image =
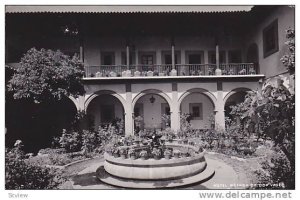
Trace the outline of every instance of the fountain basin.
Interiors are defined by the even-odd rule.
[[[140,180],[168,180],[184,178],[198,174],[205,170],[207,165],[204,156],[203,152],[199,153],[197,148],[189,145],[173,144],[167,144],[166,147],[171,148],[185,148],[193,151],[194,155],[190,157],[174,158],[168,159],[162,158],[158,160],[151,158],[146,160],[138,159],[133,160],[131,159],[116,158],[113,156],[106,153],[104,155],[105,160],[104,164],[104,168],[106,172],[114,176],[127,179]]]

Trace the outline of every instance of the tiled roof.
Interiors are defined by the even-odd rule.
[[[7,5],[5,11],[7,13],[210,13],[233,12],[245,12],[250,11],[253,6],[233,6],[225,5],[221,6],[221,5],[215,6],[185,5],[172,6],[168,5],[152,5],[148,6],[144,5],[137,5],[133,6],[133,5],[116,6],[84,5],[29,5],[31,6],[25,5]]]

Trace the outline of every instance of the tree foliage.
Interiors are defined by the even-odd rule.
[[[39,50],[32,48],[21,58],[20,67],[17,68],[15,73],[9,81],[8,86],[8,90],[13,92],[14,99],[22,99],[24,98],[31,99],[35,102],[42,102],[56,100],[60,100],[64,96],[75,96],[75,97],[84,93],[84,89],[81,81],[84,74],[83,65],[79,60],[77,56],[69,57],[58,50],[56,51],[43,49]]]
[[[266,83],[265,84],[261,92],[258,91],[250,92],[246,95],[244,102],[232,107],[231,113],[240,119],[246,126],[250,124],[255,124],[257,136],[270,139],[274,142],[275,148],[279,148],[279,152],[282,152],[284,156],[273,158],[272,163],[276,162],[278,163],[283,162],[288,164],[280,166],[280,167],[288,169],[286,173],[280,181],[284,182],[285,187],[293,188],[295,183],[295,108],[295,97],[294,92],[290,93],[283,84],[283,80],[279,80],[277,85],[273,85]],[[281,59],[283,63],[289,69],[290,74],[294,74],[295,62],[295,55],[294,31],[290,29],[287,32],[287,37],[289,40],[287,43],[290,52]],[[269,175],[273,181],[279,178],[271,175],[277,174],[278,169],[276,168],[269,167]],[[283,161],[283,159],[287,159],[287,161]]]
[[[286,66],[291,74],[294,74],[295,72],[295,30],[291,29],[288,29],[286,32],[286,38],[288,39],[286,43],[287,46],[290,53],[285,55],[281,58],[282,63]]]

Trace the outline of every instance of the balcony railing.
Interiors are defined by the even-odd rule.
[[[139,65],[130,65],[129,67],[125,65],[109,65],[93,66],[89,66],[85,67],[85,71],[86,77],[129,77],[162,76],[211,76],[216,75],[215,72],[217,67],[216,64],[175,64],[176,74],[172,73],[172,65],[170,64]],[[257,74],[255,65],[252,63],[228,63],[224,64],[220,64],[221,75],[250,75]]]

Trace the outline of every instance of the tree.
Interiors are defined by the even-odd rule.
[[[5,122],[7,130],[6,139],[8,147],[17,139],[23,139],[27,151],[37,151],[41,148],[50,146],[52,137],[60,134],[63,128],[70,128],[76,114],[76,108],[72,101],[67,97],[71,96],[75,97],[84,94],[84,87],[82,83],[82,79],[84,72],[83,65],[79,60],[77,56],[71,58],[60,51],[55,51],[43,49],[39,50],[32,48],[21,58],[20,66],[10,73],[6,73],[12,78],[8,79],[6,91],[6,120]]]
[[[76,97],[84,93],[84,88],[81,81],[84,74],[83,65],[79,60],[77,56],[71,58],[60,51],[55,51],[43,49],[39,50],[32,48],[21,58],[20,67],[17,68],[15,73],[9,81],[8,86],[8,91],[12,91],[14,99],[21,99],[23,98],[30,99],[37,103],[42,102],[61,100],[65,96],[72,96]]]
[[[295,72],[295,30],[291,29],[288,29],[286,32],[286,38],[289,40],[286,43],[286,44],[288,47],[290,53],[285,55],[281,58],[282,63],[286,66],[290,73],[290,74],[294,74]]]
[[[279,167],[268,167],[271,181],[275,182],[279,181],[283,182],[285,187],[291,189],[295,187],[295,97],[294,92],[290,92],[283,84],[283,80],[279,80],[278,85],[265,84],[261,92],[249,92],[246,96],[244,102],[232,107],[231,113],[238,117],[249,125],[251,123],[256,124],[256,129],[259,137],[267,138],[273,141],[277,153],[271,159],[270,163],[264,163],[264,165],[272,166],[276,163],[284,163],[286,164]],[[287,34],[288,42],[286,42],[289,48],[289,53],[283,56],[281,60],[288,69],[291,75],[294,75],[295,69],[295,47],[294,36],[295,38],[294,30],[288,29]],[[281,174],[284,167],[284,175],[280,175],[280,180],[276,174]]]

